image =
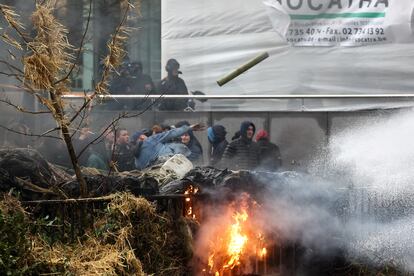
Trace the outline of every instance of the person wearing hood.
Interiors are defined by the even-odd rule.
[[[256,139],[257,143],[260,149],[260,163],[259,165],[261,169],[272,171],[276,171],[281,167],[282,163],[280,151],[278,146],[270,141],[268,132],[262,129],[257,132]]]
[[[179,69],[180,65],[176,59],[168,59],[165,69],[169,75],[160,81],[160,82],[157,86],[157,92],[162,95],[188,95],[188,90],[186,85],[183,79],[178,76],[183,73]],[[159,110],[178,111],[183,111],[187,106],[187,99],[163,99],[159,106]]]
[[[228,144],[228,142],[226,139],[226,135],[227,133],[224,126],[220,125],[215,125],[207,129],[207,133],[208,139],[212,146],[212,148],[210,156],[210,165],[214,166],[215,165],[219,162],[221,161],[223,155],[226,148]]]
[[[191,152],[191,153],[187,158],[191,161],[198,164],[202,163],[203,152],[201,144],[195,136],[192,130],[189,131],[180,136],[181,140],[180,138],[181,143],[182,143],[187,146],[187,147]],[[189,122],[187,121],[181,121],[176,124],[175,125],[176,128],[186,125],[186,126],[190,126]]]
[[[171,156],[177,154],[182,154],[187,157],[192,153],[184,144],[180,143],[173,143],[173,141],[185,133],[191,130],[196,131],[202,130],[202,126],[199,124],[194,125],[190,126],[185,125],[181,127],[157,134],[156,134],[144,139],[140,148],[139,155],[135,157],[135,167],[140,170],[150,166],[160,157],[165,156]]]
[[[258,166],[259,162],[259,148],[257,144],[253,140],[254,135],[255,131],[255,126],[252,122],[248,121],[241,122],[240,133],[240,137],[232,141],[225,149],[221,163],[221,167],[224,167],[236,170],[253,170]]]

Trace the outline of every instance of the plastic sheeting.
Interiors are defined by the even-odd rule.
[[[333,46],[329,47],[298,47],[288,44],[283,29],[287,30],[289,20],[280,22],[273,28],[271,20],[272,15],[261,0],[237,0],[229,1],[217,0],[205,1],[183,0],[162,1],[162,65],[170,58],[176,58],[181,64],[182,77],[191,91],[198,90],[210,95],[274,95],[293,94],[297,95],[324,94],[397,94],[414,92],[414,45],[407,36],[411,36],[411,19],[414,0],[390,1],[390,5],[409,5],[404,7],[400,6],[397,10],[401,11],[401,23],[406,31],[403,36],[408,39],[400,39],[396,42],[356,47]],[[413,105],[414,101],[375,99],[313,99],[299,99],[295,100],[210,100],[203,104],[197,103],[198,110],[273,110],[287,111],[298,110],[307,111],[372,109],[377,108],[389,108]],[[220,88],[217,84],[217,80],[264,51],[269,53],[270,57]]]

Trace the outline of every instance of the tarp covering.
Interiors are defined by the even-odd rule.
[[[217,0],[205,1],[183,0],[162,1],[162,65],[170,58],[176,58],[181,64],[182,77],[191,91],[199,90],[209,95],[276,95],[293,94],[297,95],[326,94],[407,94],[414,93],[414,49],[412,29],[412,14],[414,0],[269,0],[265,2],[279,5],[280,10],[270,7],[261,0],[237,0],[229,1]],[[381,108],[389,108],[413,105],[414,101],[409,100],[373,99],[332,100],[322,99],[300,99],[294,100],[210,100],[206,103],[197,105],[197,109],[226,110],[309,110],[313,111],[332,110],[351,110]],[[320,29],[319,36],[333,29],[343,33],[332,39],[337,42],[325,43],[315,43],[287,42],[295,33],[293,29],[298,20],[307,24],[299,35],[309,37],[311,33],[306,33],[308,27],[316,26]],[[266,50],[270,57],[220,88],[215,81]],[[351,35],[346,43],[339,42],[351,24],[366,24],[360,27],[351,26]],[[369,41],[371,33],[388,38],[383,41]],[[320,7],[319,11],[310,8],[309,3],[313,8]]]

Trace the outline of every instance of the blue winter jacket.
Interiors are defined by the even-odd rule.
[[[153,135],[149,137],[143,142],[138,154],[138,156],[135,156],[135,167],[140,170],[141,170],[151,165],[158,157],[171,155],[178,154],[182,154],[185,156],[189,156],[191,152],[184,144],[178,143],[169,143],[173,140],[188,132],[192,128],[189,126],[182,126],[182,127],[174,129],[161,133]]]

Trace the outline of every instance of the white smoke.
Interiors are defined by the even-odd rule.
[[[349,258],[351,262],[360,263],[375,267],[392,265],[403,271],[414,272],[414,169],[414,112],[405,112],[386,117],[382,116],[372,117],[349,126],[343,132],[333,135],[328,146],[314,161],[313,165],[309,168],[310,174],[287,172],[281,174],[257,175],[258,181],[268,183],[269,191],[265,193],[263,218],[267,223],[268,232],[277,232],[284,241],[295,241],[320,257],[340,253]]]
[[[414,173],[413,169],[414,165],[414,112],[402,112],[387,118],[370,119],[355,126],[351,126],[346,130],[332,138],[329,146],[330,156],[329,160],[331,172],[340,171],[352,186],[352,195],[356,195],[349,205],[351,215],[346,230],[354,237],[353,241],[349,246],[350,254],[377,262],[392,263],[412,272],[414,271]]]
[[[385,195],[394,195],[397,193],[405,193],[409,191],[413,191],[414,183],[414,173],[412,169],[414,166],[414,145],[413,141],[414,133],[414,112],[397,114],[387,119],[368,120],[365,124],[359,124],[346,130],[337,136],[332,137],[330,145],[331,160],[333,165],[342,170],[351,179],[353,184],[358,188],[369,187],[376,191]]]
[[[414,169],[414,116],[414,112],[406,112],[387,117],[381,116],[370,118],[363,122],[348,126],[346,130],[331,137],[329,145],[314,161],[309,174],[294,172],[272,173],[253,173],[255,181],[266,184],[267,188],[258,200],[262,205],[262,210],[255,219],[263,222],[267,234],[275,233],[282,242],[295,242],[301,246],[304,264],[310,259],[313,263],[301,267],[303,275],[313,275],[309,270],[318,265],[313,261],[317,258],[324,260],[336,255],[345,256],[350,262],[380,269],[390,265],[410,273],[414,272]],[[209,223],[201,225],[201,233],[211,231],[204,225],[215,225],[215,218],[212,214]],[[217,219],[221,218],[218,212]]]

